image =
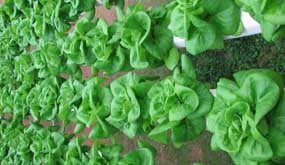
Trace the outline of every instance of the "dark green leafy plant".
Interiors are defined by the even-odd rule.
[[[240,10],[235,3],[234,0],[222,1],[224,0],[217,0],[213,1],[209,0],[175,0],[169,7],[172,11],[171,16],[170,23],[169,27],[175,36],[185,38],[187,51],[193,55],[197,55],[210,49],[214,49],[223,48],[224,45],[223,40],[224,35],[233,35],[240,32],[241,23],[240,22]]]
[[[263,37],[268,41],[278,41],[282,39],[284,39],[285,35],[285,5],[284,1],[280,0],[266,1],[268,0],[260,0],[256,1],[252,0],[236,0],[237,4],[239,4],[242,8],[248,12],[260,23]]]
[[[285,107],[280,107],[276,109],[276,107],[283,93],[283,83],[281,77],[275,72],[268,70],[251,70],[247,71],[241,71],[233,75],[236,82],[225,79],[221,79],[218,85],[217,92],[217,96],[212,110],[208,116],[208,127],[210,131],[214,133],[211,144],[213,149],[216,150],[220,149],[229,153],[236,164],[254,164],[265,163],[270,164],[271,161],[277,161],[278,159],[273,158],[275,153],[282,158],[282,152],[276,151],[274,149],[271,145],[270,134],[273,135],[277,125],[271,124],[271,121],[278,120],[278,116],[272,116],[271,113],[276,114]],[[282,139],[278,144],[283,144]],[[283,102],[279,105],[282,106]],[[277,138],[282,136],[279,135]]]
[[[153,86],[148,93],[148,97],[150,100],[149,113],[153,127],[154,127],[149,134],[150,138],[164,144],[168,144],[168,131],[171,130],[171,139],[175,146],[179,147],[186,142],[192,140],[201,134],[206,128],[205,116],[210,110],[212,106],[213,98],[206,86],[197,80],[195,72],[191,62],[186,55],[182,55],[181,63],[182,65],[181,69],[177,68],[174,72],[174,75],[169,77],[154,85]]]

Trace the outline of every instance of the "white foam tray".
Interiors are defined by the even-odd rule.
[[[244,32],[239,36],[224,36],[225,40],[244,37],[246,36],[249,36],[262,33],[261,32],[261,29],[260,24],[253,19],[247,12],[242,12],[241,17],[242,21],[244,25]],[[174,38],[174,44],[179,48],[184,48],[185,46],[185,40],[183,38],[175,37]]]

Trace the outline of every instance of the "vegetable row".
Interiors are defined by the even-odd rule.
[[[145,141],[139,141],[138,144],[139,148],[122,155],[123,148],[121,145],[114,143],[111,145],[104,144],[97,141],[91,146],[84,145],[84,143],[87,138],[86,136],[76,136],[73,134],[66,134],[62,133],[58,130],[58,126],[50,126],[47,128],[33,122],[30,126],[26,127],[16,122],[12,122],[8,120],[1,120],[0,128],[1,134],[0,136],[1,140],[1,153],[0,151],[1,164],[59,164],[70,165],[75,164],[102,165],[109,164],[126,165],[139,163],[140,164],[154,164],[154,155],[156,151]]]

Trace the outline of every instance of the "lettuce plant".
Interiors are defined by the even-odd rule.
[[[54,164],[59,163],[60,158],[64,155],[62,153],[64,145],[65,144],[67,139],[65,137],[63,133],[57,132],[57,127],[54,127],[44,128],[38,125],[34,124],[33,124],[27,128],[24,132],[26,134],[31,136],[31,141],[29,145],[33,157],[32,162],[36,164],[39,164],[43,163],[47,164],[49,163]]]
[[[187,51],[193,55],[197,55],[207,50],[212,49],[223,48],[224,45],[223,40],[223,35],[233,35],[240,32],[241,25],[240,20],[240,10],[233,0],[214,0],[216,1],[208,0],[175,0],[168,8],[172,9],[169,27],[175,36],[184,38],[185,39]]]
[[[92,51],[92,45],[95,38],[94,39],[95,36],[91,33],[93,29],[95,29],[96,25],[97,24],[85,18],[82,18],[76,23],[74,31],[68,35],[68,37],[65,41],[63,48],[64,52],[69,60],[68,63],[83,64],[92,64],[96,61],[96,57]]]
[[[30,140],[29,134],[24,134],[23,130],[24,126],[20,124],[13,123],[10,121],[5,120],[1,120],[0,128],[1,132],[0,138],[1,140],[1,147],[0,160],[1,164],[20,164],[23,162],[28,162],[32,161],[32,156],[29,148]],[[18,142],[21,141],[21,143]]]
[[[66,154],[65,164],[90,164],[103,165],[108,164],[113,165],[117,164],[118,165],[141,164],[150,165],[154,165],[154,159],[155,153],[151,149],[152,146],[140,145],[139,144],[139,148],[132,151],[127,152],[126,154],[122,154],[123,148],[121,145],[117,144],[107,145],[99,143],[95,143],[91,148],[86,146],[82,147],[82,143],[86,140],[86,136],[80,136],[70,141],[68,145],[68,151]]]
[[[22,37],[27,37],[28,31],[33,32],[34,37],[44,38],[49,40],[54,39],[55,35],[60,34],[67,32],[70,28],[69,22],[72,22],[78,19],[78,17],[81,13],[86,12],[88,13],[88,19],[93,19],[95,11],[94,8],[96,1],[94,0],[88,0],[84,1],[76,0],[52,1],[37,1],[39,0],[34,1],[14,0],[6,0],[2,8],[3,13],[9,16],[9,19],[14,20],[21,20],[20,24],[23,25],[21,27],[26,27],[25,33],[23,33]]]
[[[94,77],[87,81],[85,86],[82,91],[82,102],[80,108],[76,111],[76,115],[77,119],[88,127],[94,126],[93,130],[90,133],[89,137],[94,138],[105,138],[109,137],[114,133],[116,132],[116,129],[112,126],[106,121],[106,117],[110,115],[111,103],[113,97],[111,92],[109,88],[107,87],[100,87],[102,80],[99,78]]]
[[[32,88],[28,95],[26,99],[26,102],[30,109],[30,112],[32,116],[35,121],[44,120],[56,120],[58,116],[57,117],[58,109],[58,103],[59,89],[61,82],[60,83],[61,80],[55,77],[50,77],[46,79],[39,82],[36,86]]]
[[[120,145],[116,144],[108,145],[98,144],[94,144],[92,150],[91,159],[90,163],[96,162],[99,165],[111,164],[112,165],[118,164],[119,165],[140,164],[150,165],[154,165],[154,161],[155,153],[152,146],[149,144],[143,141],[139,141],[138,144],[139,148],[132,151],[130,151],[122,156],[123,157],[120,156],[122,151],[123,151],[123,147]]]
[[[167,10],[164,6],[152,8],[145,10],[141,3],[137,3],[136,5],[128,7],[127,11],[124,14],[121,19],[119,18],[108,27],[106,21],[100,19],[95,30],[93,31],[96,41],[93,42],[93,53],[97,56],[97,60],[93,66],[98,69],[102,69],[105,73],[109,74],[124,70],[129,70],[130,68],[141,69],[149,67],[155,67],[161,65],[163,60],[172,47],[172,33],[167,27]]]
[[[149,114],[153,128],[149,134],[149,137],[161,143],[166,144],[168,143],[168,132],[171,131],[171,141],[178,147],[190,140],[192,140],[201,134],[206,128],[205,116],[211,109],[213,98],[207,87],[196,79],[195,71],[194,73],[192,64],[188,57],[183,54],[181,61],[182,65],[181,69],[177,68],[174,72],[173,76],[168,77],[154,85],[153,86],[148,93],[148,98],[150,99],[149,108]]]
[[[0,75],[0,88],[1,88],[7,85],[8,84],[15,84],[16,82],[16,75],[14,73],[14,61],[10,60],[0,60],[0,68],[1,66]]]
[[[110,42],[111,39],[116,31],[118,27],[116,23],[110,26],[108,26],[107,22],[103,19],[99,19],[96,28],[91,32],[95,39],[92,44],[92,51],[95,55],[97,60],[94,64],[93,66],[94,68],[103,70],[105,73],[110,74],[115,73],[122,70],[126,70],[130,68],[128,62],[128,51],[120,46],[118,42],[119,41],[114,41]]]
[[[38,76],[39,78],[43,78],[51,76],[58,76],[59,74],[63,69],[63,57],[60,50],[57,45],[51,42],[44,42],[42,48],[35,50],[31,53],[32,62],[34,66],[35,69],[39,70],[38,72]]]
[[[71,18],[75,16],[75,17],[82,13],[82,12],[86,12],[88,16],[89,19],[92,19],[94,17],[95,13],[95,9],[94,9],[96,2],[96,0],[88,0],[84,1],[78,0],[64,0],[64,5],[68,6],[69,10],[69,15]]]
[[[6,85],[1,88],[0,103],[0,110],[1,114],[6,114],[4,113],[13,114],[13,110],[14,104],[13,95],[9,94],[14,90],[14,86],[12,84],[8,84]]]
[[[93,67],[97,69],[102,69],[105,73],[110,74],[123,70],[128,70],[132,68],[141,69],[162,65],[162,61],[172,47],[172,34],[170,30],[168,30],[166,21],[167,19],[167,13],[166,8],[162,6],[145,10],[144,6],[140,2],[135,5],[129,6],[126,12],[121,12],[117,19],[108,27],[106,21],[100,19],[97,24],[92,33],[94,37],[93,48],[93,52],[96,56],[97,61],[94,63]],[[120,1],[118,5],[120,6]]]
[[[140,69],[150,67],[160,62],[172,47],[172,33],[167,28],[165,22],[167,14],[165,7],[152,8],[146,11],[141,3],[139,3],[134,6],[130,6],[127,11],[125,20],[121,30],[121,45],[126,48],[130,51],[130,63],[133,68]]]
[[[268,0],[236,0],[237,4],[239,4],[242,8],[248,12],[260,23],[263,37],[268,41],[278,41],[285,38],[285,5],[284,1],[280,0],[266,1]]]
[[[283,137],[282,132],[273,138],[272,135],[276,135],[276,130],[282,128],[282,122],[277,124],[272,122],[283,118],[280,116],[275,115],[282,111],[284,104],[280,102],[280,106],[278,109],[277,105],[283,93],[283,83],[281,77],[275,72],[268,70],[250,70],[248,71],[241,71],[235,74],[234,75],[234,82],[223,78],[219,81],[217,89],[217,96],[213,108],[208,116],[208,128],[213,134],[211,145],[214,150],[218,150],[219,149],[228,152],[236,164],[259,164],[264,163],[271,164],[269,163],[278,159],[273,155],[277,154],[276,157],[284,157],[283,152],[275,148],[276,144],[276,141],[271,141],[275,138]],[[283,144],[285,139],[279,139],[278,143]]]
[[[78,110],[81,103],[82,97],[82,91],[84,87],[83,83],[79,80],[73,78],[69,78],[69,79],[61,84],[59,91],[59,95],[58,99],[59,105],[59,112],[58,110],[59,119],[63,122],[64,126],[66,126],[71,122],[75,123],[79,122],[76,119],[76,111]]]
[[[137,164],[154,165],[155,163],[155,161],[153,153],[149,148],[140,148],[126,154],[118,163],[118,165],[122,165]]]
[[[29,83],[30,84],[34,84],[37,80],[37,73],[34,67],[31,65],[32,61],[30,54],[26,53],[24,53],[19,56],[15,57],[14,62],[15,60],[15,66],[14,73],[16,76],[16,81],[21,82]]]
[[[145,125],[142,120],[147,114],[146,102],[144,98],[149,90],[153,83],[149,81],[147,81],[141,77],[132,73],[128,73],[111,83],[111,89],[113,97],[111,104],[111,109],[110,116],[106,120],[112,125],[117,128],[130,138],[134,138],[137,134],[143,131],[143,125]]]
[[[12,122],[7,120],[0,120],[0,149],[1,147],[0,156],[0,160],[1,164],[31,164],[29,163],[38,164],[65,164],[69,165],[74,164],[94,164],[102,165],[109,164],[113,165],[117,164],[124,165],[134,164],[138,163],[139,164],[154,165],[154,160],[155,152],[150,144],[143,141],[139,141],[139,148],[124,154],[122,154],[123,148],[121,145],[115,143],[110,145],[103,144],[98,141],[96,141],[92,147],[83,145],[87,138],[86,136],[78,136],[76,137],[72,134],[66,134],[58,132],[58,126],[50,126],[46,128],[36,123],[31,123],[31,125],[27,127],[23,126],[19,121]]]
[[[23,119],[25,119],[29,113],[30,112],[28,106],[26,102],[26,99],[29,93],[33,86],[34,85],[27,81],[25,81],[16,89],[10,92],[11,100],[12,101],[13,99],[12,110],[13,116],[13,120],[17,120],[18,118]]]

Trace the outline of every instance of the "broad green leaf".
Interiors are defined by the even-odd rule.
[[[186,41],[186,45],[187,51],[188,51],[193,55],[197,55],[209,49],[214,43],[216,39],[216,33],[214,29],[211,24],[208,23],[195,16],[191,16],[190,19],[192,22],[194,27],[195,27],[189,35],[189,39],[187,40]]]
[[[166,66],[169,70],[173,70],[177,65],[178,64],[180,59],[180,55],[177,49],[176,48],[172,48],[167,55],[167,56],[164,57],[164,61]]]
[[[197,75],[196,77],[196,72],[192,62],[189,56],[188,58],[184,53],[181,57],[181,68],[183,69],[181,69],[183,73],[187,74],[188,76],[194,79],[196,79]]]
[[[237,6],[233,0],[226,1],[220,0],[213,1],[207,0],[203,1],[203,5],[206,11],[211,15],[210,18],[210,23],[216,28],[217,32],[223,35],[230,35],[236,33],[239,27],[240,23],[240,10]]]
[[[198,119],[193,119],[189,120],[187,119],[178,125],[172,128],[172,135],[171,137],[176,147],[179,147],[186,142],[193,140],[199,136],[205,129],[206,128],[206,124],[205,119],[201,118],[196,118]]]
[[[148,51],[150,55],[151,55],[159,60],[161,60],[167,55],[169,50],[172,48],[173,42],[173,37],[171,31],[166,28],[168,27],[160,26],[155,26],[151,29],[150,33],[146,39],[143,43],[143,47],[145,47],[146,51]]]
[[[127,165],[132,164],[149,165],[154,165],[155,163],[154,156],[152,152],[152,151],[147,148],[142,148],[135,150],[126,154],[123,158],[123,159],[118,162],[118,165]]]

